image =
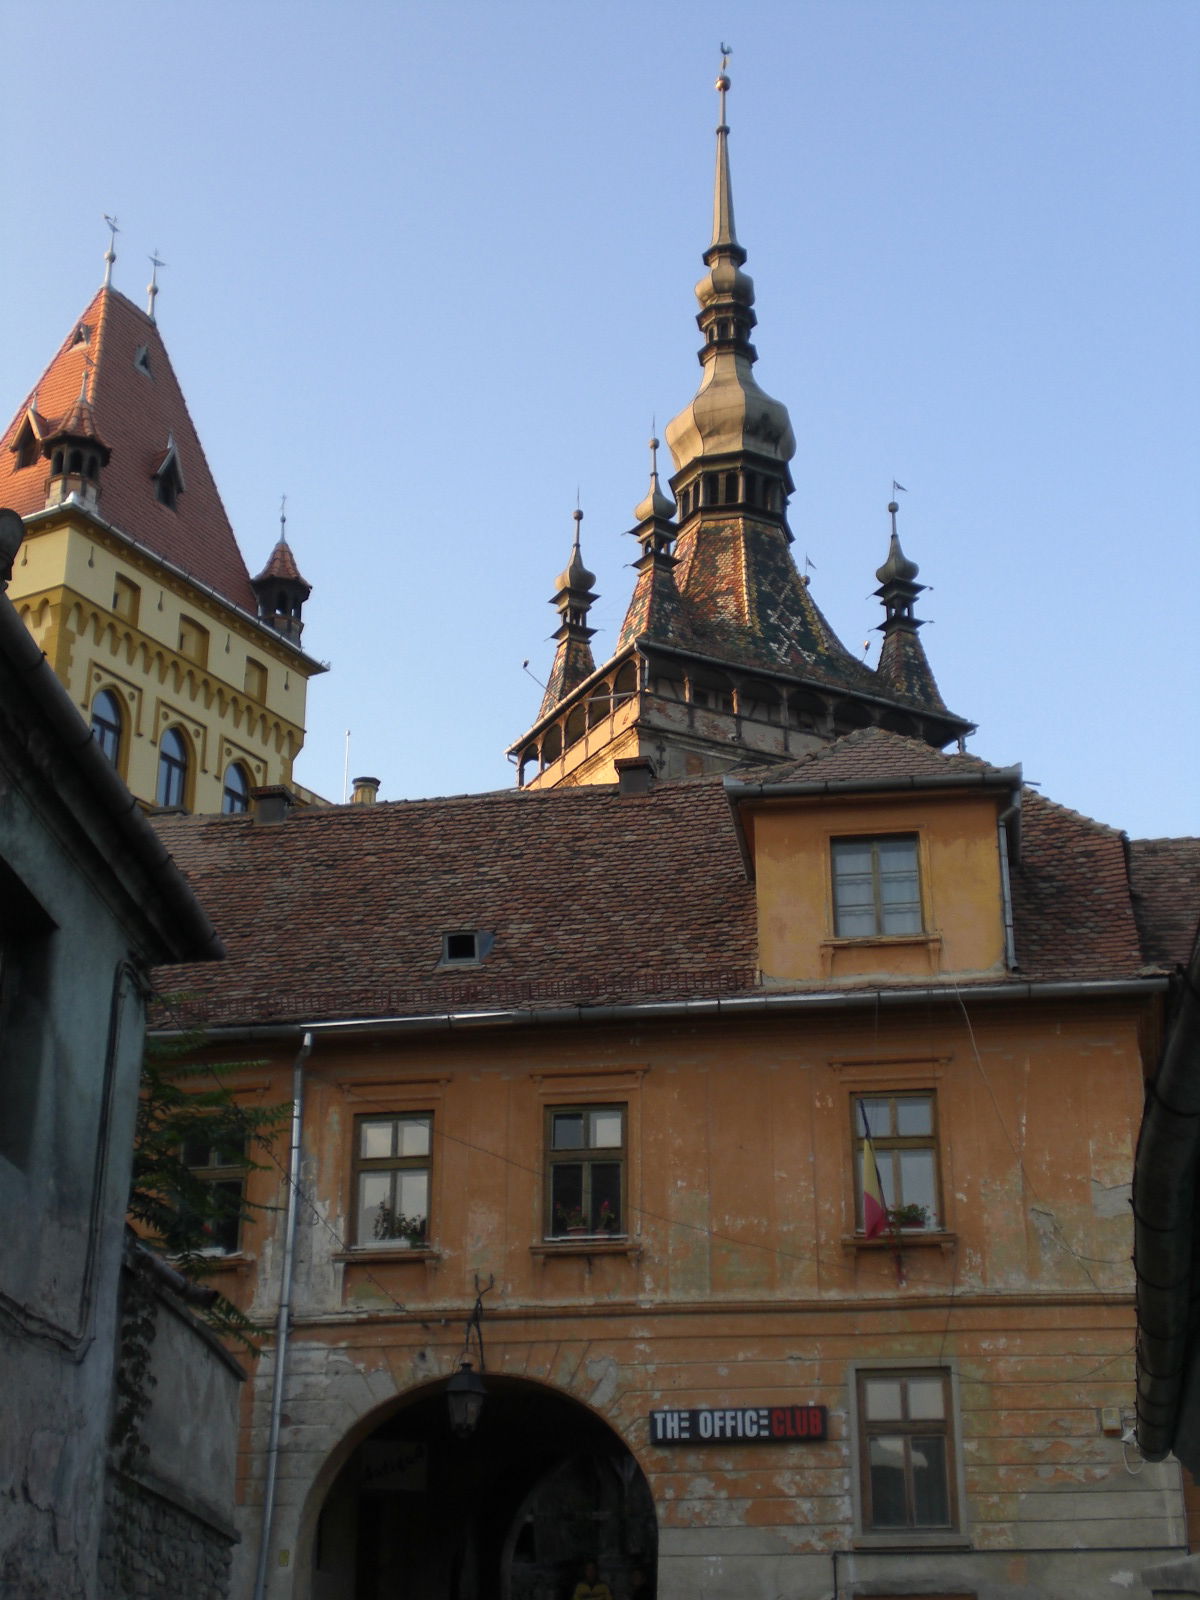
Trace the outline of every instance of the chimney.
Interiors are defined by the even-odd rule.
[[[624,797],[642,795],[650,790],[654,777],[654,770],[651,761],[645,757],[618,758],[614,764],[617,772],[618,782],[618,794]]]
[[[250,793],[254,803],[254,820],[256,824],[276,824],[285,821],[294,807],[298,804],[298,798],[286,785],[270,785],[253,788]]]
[[[353,790],[350,803],[354,805],[367,806],[375,804],[381,781],[378,777],[360,776],[353,779]]]

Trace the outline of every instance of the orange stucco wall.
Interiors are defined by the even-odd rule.
[[[769,802],[742,809],[756,870],[760,963],[764,978],[813,983],[886,974],[892,979],[1003,971],[1004,919],[997,825],[1002,798],[984,793],[922,793],[905,797],[840,797],[835,801],[798,799]],[[914,833],[918,841],[925,934],[903,938],[839,940],[834,935],[831,842],[838,837]]]
[[[301,1547],[323,1466],[342,1438],[453,1369],[478,1275],[496,1280],[486,1304],[489,1369],[551,1385],[601,1413],[639,1458],[656,1500],[664,1552],[685,1560],[724,1527],[800,1553],[846,1548],[855,1540],[857,1461],[851,1399],[854,1365],[905,1360],[952,1368],[957,1386],[964,1541],[977,1551],[1106,1545],[1119,1516],[1124,1543],[1159,1547],[1175,1538],[1180,1508],[1168,1468],[1129,1478],[1116,1440],[1100,1432],[1100,1407],[1130,1404],[1132,1315],[1128,1184],[1143,1092],[1139,1035],[1147,1010],[1130,1002],[984,1005],[969,1001],[883,1011],[797,1013],[765,1021],[474,1031],[345,1044],[319,1037],[306,1074],[304,1201],[295,1301],[298,1403],[288,1402],[280,1538]],[[852,1095],[920,1089],[937,1097],[942,1227],[895,1248],[855,1237]],[[544,1241],[544,1108],[590,1102],[628,1106],[627,1239]],[[429,1251],[350,1248],[354,1116],[403,1109],[433,1111],[435,1131]],[[658,1406],[755,1405],[774,1399],[828,1405],[831,1437],[823,1444],[670,1449],[649,1444],[648,1412]],[[245,1260],[228,1262],[221,1286],[266,1321],[278,1289],[280,1211],[268,1210],[245,1232]],[[247,1400],[243,1492],[251,1522],[261,1489],[262,1385],[256,1406]],[[291,1057],[242,1076],[254,1099],[287,1097]],[[274,1165],[250,1177],[251,1198],[280,1207],[280,1173]],[[965,860],[985,855],[982,829],[962,845]]]

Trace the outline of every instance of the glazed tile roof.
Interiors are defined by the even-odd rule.
[[[1183,968],[1190,961],[1200,918],[1200,838],[1132,840],[1129,847],[1135,910],[1141,932],[1146,961]]]
[[[720,778],[659,786],[643,796],[621,797],[613,786],[592,786],[297,811],[281,824],[259,824],[247,817],[162,817],[154,824],[212,918],[230,954],[221,966],[168,969],[158,975],[161,990],[192,993],[194,1014],[211,1024],[377,1017],[702,998],[757,993],[755,890],[743,871],[733,822]],[[1122,835],[1027,791],[1021,860],[1011,869],[1019,970],[1012,981],[1137,978],[1146,971],[1131,902]],[[879,771],[879,740],[855,733],[801,766],[809,772]],[[951,771],[1001,772],[972,757],[940,756],[915,742],[884,735],[896,768],[927,772],[917,756]],[[495,946],[481,966],[439,968],[444,933],[471,930],[493,933]]]
[[[90,363],[90,422],[112,455],[100,476],[99,515],[107,522],[254,615],[256,606],[249,576],[156,324],[119,292],[103,287],[85,310],[0,441],[0,502],[27,516],[45,508],[48,461],[20,469],[12,447],[35,400],[41,437],[53,433],[56,424],[77,408],[86,363]],[[173,437],[186,486],[173,509],[158,502],[154,477]]]

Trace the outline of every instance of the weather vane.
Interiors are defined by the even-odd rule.
[[[726,71],[730,57],[732,53],[732,47],[722,42],[720,46],[722,56],[720,69],[723,74]]]

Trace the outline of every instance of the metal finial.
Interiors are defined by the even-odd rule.
[[[119,230],[116,216],[104,215],[104,220],[110,231],[109,247],[104,257],[106,265],[105,274],[103,282],[103,287],[111,287],[112,267],[116,260],[115,247],[115,237]]]
[[[155,310],[155,303],[159,290],[157,283],[157,272],[160,267],[168,264],[157,256],[157,247],[149,258],[152,265],[152,276],[151,281],[147,288],[147,313],[152,321],[156,321]]]
[[[907,492],[906,488],[893,479],[892,484],[892,499],[889,503],[887,508],[891,518],[891,532],[894,537],[897,533],[896,516],[900,507],[894,496],[899,492]]]
[[[574,542],[577,549],[579,545],[581,529],[581,524],[584,515],[578,504],[572,514],[575,527]]]
[[[285,492],[281,495],[280,514],[280,541],[286,543],[286,504],[287,496]]]
[[[651,478],[653,482],[657,482],[658,475],[657,468],[657,453],[659,446],[659,442],[658,438],[652,435],[649,441],[649,446],[651,457]]]

